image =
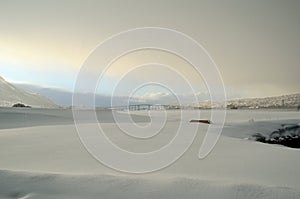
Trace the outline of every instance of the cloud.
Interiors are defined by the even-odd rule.
[[[30,0],[16,4],[12,1],[2,3],[0,9],[0,22],[1,26],[0,39],[0,68],[3,76],[10,79],[54,86],[60,86],[71,89],[80,66],[91,50],[101,42],[112,35],[132,28],[152,25],[171,28],[188,34],[205,47],[219,67],[227,88],[231,88],[246,97],[276,95],[300,91],[299,65],[300,61],[300,38],[299,13],[300,1],[292,1],[288,3],[281,1],[269,2],[253,1],[245,3],[244,1],[232,2],[193,1],[189,2],[168,0],[161,2],[144,1],[139,3],[132,3],[117,1],[85,3],[76,0],[70,4],[68,1],[58,3],[54,1],[41,2]],[[149,59],[140,53],[135,60],[130,56],[117,66],[109,71],[109,75],[113,78],[127,71],[132,65],[139,64],[144,61],[150,61],[151,56],[154,60],[170,60],[166,62],[186,72],[191,81],[196,85],[191,72],[175,58],[157,54],[152,54]],[[156,73],[157,76],[164,77],[164,74]],[[133,78],[144,78],[146,74]]]

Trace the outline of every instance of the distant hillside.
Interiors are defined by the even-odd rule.
[[[237,99],[229,100],[226,105],[230,108],[293,108],[293,107],[297,108],[300,104],[300,95],[299,93],[297,94],[293,94],[278,96],[274,97],[258,98]]]
[[[33,107],[52,108],[57,107],[55,104],[48,99],[38,94],[27,92],[21,89],[14,86],[6,81],[1,77],[0,78],[0,106],[5,107],[12,107],[14,104],[18,103],[22,103],[29,106]]]
[[[227,101],[228,108],[244,108],[248,109],[257,108],[297,108],[300,103],[300,94],[295,94],[285,95],[273,97],[260,98],[232,99]],[[45,96],[53,101],[57,104],[63,106],[68,106],[72,105],[72,92],[66,90],[55,88],[46,88],[35,85],[15,83],[14,85],[21,89],[27,90],[27,91],[41,94],[41,95]],[[187,104],[189,103],[184,104],[184,108],[218,108],[223,105],[219,103],[213,103],[212,105],[210,101],[204,101],[197,104]],[[109,107],[111,104],[111,98],[108,96],[96,94],[95,99],[96,106],[101,107]],[[115,96],[115,98],[118,97],[118,101],[120,105],[127,104],[128,100],[126,97],[119,96]],[[174,105],[171,101],[170,104],[164,102],[163,104],[168,105],[172,105],[170,107],[175,109],[179,107],[178,105]],[[141,103],[154,104],[160,104],[159,100],[158,102],[143,102]]]
[[[26,84],[14,83],[15,86],[19,88],[27,91],[30,92],[38,93],[44,96],[45,96],[51,100],[56,104],[60,106],[71,106],[72,104],[72,95],[73,95],[72,91],[56,88],[51,88],[43,87],[36,85]],[[109,107],[111,104],[111,97],[106,95],[96,94],[95,97],[95,102],[96,106],[101,107]],[[118,105],[126,104],[128,99],[126,97],[120,96],[115,96],[115,100],[120,104]],[[87,93],[82,93],[82,95],[87,95]],[[92,95],[91,92],[90,95]]]
[[[52,88],[44,87],[36,85],[19,83],[13,83],[15,87],[22,89],[26,91],[40,94],[46,97],[52,101],[56,104],[60,106],[68,106],[72,105],[72,92],[67,90],[56,88]]]

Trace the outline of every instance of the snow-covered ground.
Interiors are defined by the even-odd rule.
[[[78,137],[75,126],[70,122],[71,113],[49,110],[29,110],[25,113],[19,110],[0,109],[0,125],[6,124],[10,128],[1,128],[0,133],[0,198],[52,198],[76,198],[80,199],[99,198],[228,198],[296,198],[300,198],[300,175],[299,170],[300,158],[300,150],[276,145],[265,144],[245,139],[257,131],[269,132],[278,127],[283,122],[300,123],[300,112],[258,111],[245,111],[233,110],[227,112],[226,125],[219,141],[210,155],[202,160],[198,160],[198,152],[207,128],[205,124],[199,125],[198,133],[194,142],[187,152],[176,162],[167,168],[152,173],[136,175],[121,173],[106,167],[98,162],[85,150]],[[120,129],[113,123],[109,110],[97,113],[104,118],[102,126],[116,144],[125,149],[132,151],[150,151],[165,145],[174,135],[178,126],[179,116],[179,111],[168,111],[168,122],[160,134],[147,141],[133,139],[120,133]],[[142,124],[147,121],[146,112],[135,112],[135,120]],[[13,128],[14,118],[18,120],[18,114],[22,114],[24,123]],[[24,118],[34,118],[39,113],[40,122],[29,127],[30,121]],[[202,111],[201,118],[209,118],[209,111]],[[64,123],[56,124],[54,118]],[[5,117],[10,114],[10,120],[5,120]],[[183,125],[198,125],[187,122]],[[81,125],[90,126],[86,123]]]

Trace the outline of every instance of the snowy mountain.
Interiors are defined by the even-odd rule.
[[[73,95],[72,91],[64,90],[65,89],[47,87],[43,87],[36,85],[18,83],[14,83],[14,87],[15,85],[16,87],[24,90],[30,92],[38,93],[46,97],[52,101],[56,104],[60,106],[71,106],[72,104],[72,95]],[[107,107],[111,106],[111,97],[107,95],[100,94],[96,94],[95,97],[95,103],[97,107]],[[114,96],[116,101],[118,101],[119,105],[123,105],[127,103],[127,98],[123,96]],[[82,95],[86,95],[88,93],[82,93]],[[91,92],[90,95],[92,95]]]
[[[227,108],[232,109],[285,109],[300,109],[300,93],[296,93],[294,94],[290,94],[278,96],[271,97],[257,98],[249,98],[231,99],[227,100]],[[199,104],[193,105],[194,107],[207,109],[205,108],[218,108],[222,107],[223,104],[218,102],[212,103],[210,101],[206,101],[204,102],[200,102]]]
[[[279,96],[272,97],[258,98],[238,99],[229,100],[227,103],[228,107],[247,108],[294,108],[300,106],[300,94],[298,93],[296,94],[291,94]]]
[[[11,107],[15,104],[18,103],[22,103],[26,105],[28,105],[32,107],[51,108],[57,107],[55,104],[48,99],[38,94],[32,93],[27,92],[14,86],[6,81],[1,77],[0,78],[0,106],[5,107]]]
[[[227,107],[230,108],[246,109],[269,108],[273,108],[277,109],[284,108],[290,108],[297,109],[298,106],[300,106],[300,93],[294,93],[296,94],[291,94],[272,97],[258,98],[252,98],[230,99],[227,102]],[[72,92],[70,91],[57,88],[47,88],[37,85],[26,84],[18,83],[13,83],[16,87],[24,90],[30,92],[38,93],[48,98],[58,105],[63,106],[68,106],[72,105]],[[207,108],[219,108],[224,104],[216,102],[212,104],[209,100],[204,102],[204,100],[197,104],[184,104],[185,107],[189,108],[193,108],[197,107],[206,109]],[[98,94],[96,94],[95,99],[96,106],[101,107],[109,107],[111,104],[111,99],[109,96]],[[122,105],[127,104],[127,98],[123,96],[114,96],[115,98],[118,97],[118,102]],[[158,100],[158,102],[154,103],[150,101],[145,102],[147,103],[152,104],[159,104],[162,102]],[[172,105],[173,101],[169,103],[171,110],[174,106],[178,108],[178,105]],[[209,99],[209,96],[203,96],[202,99]],[[164,102],[163,104],[169,104]],[[137,104],[139,102],[134,102]]]

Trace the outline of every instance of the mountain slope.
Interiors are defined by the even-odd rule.
[[[228,99],[227,104],[229,109],[230,107],[245,108],[297,108],[300,104],[300,93],[296,93],[294,94],[290,94],[272,97],[258,98],[250,98],[232,99]],[[36,85],[18,83],[14,83],[15,86],[21,89],[31,92],[38,93],[50,99],[55,103],[62,106],[68,106],[72,105],[72,93],[73,92],[57,88],[47,88]],[[111,106],[111,98],[108,96],[99,94],[95,94],[95,100],[96,106],[103,107],[107,107]],[[212,104],[209,100],[209,96],[203,96],[199,98],[199,103],[191,106],[206,108],[217,107],[223,105],[218,103]],[[118,101],[121,106],[127,104],[128,100],[125,96],[114,96],[114,99],[118,97]],[[155,100],[157,101],[149,101],[146,103],[153,104],[169,104],[164,101]],[[209,101],[203,101],[207,99]],[[170,102],[171,105],[174,102]],[[189,104],[188,103],[183,105]]]
[[[30,93],[16,87],[6,81],[1,77],[0,78],[0,106],[9,107],[10,107],[14,104],[18,103],[22,103],[33,107],[52,108],[56,107],[56,105],[48,99],[38,94]]]
[[[265,108],[285,108],[298,107],[300,104],[300,94],[298,93],[294,93],[296,94],[292,94],[277,96],[273,97],[257,98],[236,99],[230,100],[228,101],[228,105],[232,107],[236,107]]]

